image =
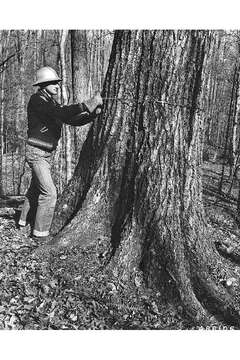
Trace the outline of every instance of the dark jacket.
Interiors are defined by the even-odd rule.
[[[28,116],[28,138],[39,140],[41,142],[51,145],[52,150],[56,148],[61,135],[61,132],[63,123],[75,126],[81,126],[93,120],[93,114],[90,113],[87,107],[84,103],[74,104],[76,105],[60,106],[51,96],[47,94],[45,90],[39,90],[38,92],[32,95],[28,104],[27,112]]]

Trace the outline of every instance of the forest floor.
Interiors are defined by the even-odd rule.
[[[175,303],[169,304],[164,295],[159,291],[151,291],[145,288],[140,274],[135,279],[135,283],[129,288],[105,268],[104,250],[99,244],[85,249],[81,249],[77,247],[55,251],[49,254],[47,258],[39,260],[35,253],[37,245],[25,234],[21,234],[17,228],[16,223],[22,201],[22,197],[4,197],[0,201],[0,329],[119,329],[191,329],[195,326],[185,319],[182,308],[176,299]],[[240,229],[236,216],[236,201],[238,194],[238,183],[234,184],[231,195],[220,194],[217,192],[222,166],[208,162],[204,164],[203,172],[204,192],[204,200],[207,218],[211,226],[223,237],[237,240],[240,235]],[[229,186],[227,175],[224,180],[223,193],[227,193]]]

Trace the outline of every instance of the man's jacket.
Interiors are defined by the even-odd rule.
[[[38,92],[32,95],[28,104],[27,112],[28,116],[28,143],[34,146],[44,148],[44,143],[46,149],[51,150],[56,149],[61,133],[63,123],[75,126],[81,126],[93,120],[94,116],[89,111],[87,107],[84,103],[74,104],[76,105],[61,106],[44,90],[39,90]]]

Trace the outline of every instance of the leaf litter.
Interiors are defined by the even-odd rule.
[[[20,233],[15,224],[14,217],[14,210],[9,208],[0,208],[0,329],[17,330],[37,330],[52,329],[56,330],[111,329],[179,329],[188,327],[186,322],[176,310],[174,306],[165,304],[161,301],[156,302],[156,294],[142,288],[137,274],[135,284],[130,287],[122,283],[109,271],[105,270],[95,246],[84,249],[76,247],[49,254],[47,259],[40,259],[33,254],[37,246],[26,236]]]
[[[0,329],[27,329],[31,330],[48,329],[61,330],[74,329],[78,330],[91,329],[191,329],[196,327],[185,318],[183,308],[177,299],[172,303],[168,303],[166,295],[159,290],[150,290],[145,288],[141,272],[136,272],[132,284],[126,284],[120,281],[108,268],[105,263],[108,256],[108,249],[101,248],[98,244],[82,249],[76,246],[49,253],[47,258],[40,259],[34,255],[36,245],[24,234],[20,234],[16,227],[14,219],[15,209],[5,207],[0,209]],[[238,186],[233,187],[234,198],[226,204],[226,197],[221,198],[217,193],[218,180],[221,170],[219,166],[205,164],[203,180],[205,213],[212,232],[210,240],[214,242],[218,241],[224,244],[238,244],[240,235],[239,225],[234,216],[236,212],[236,197]],[[219,282],[223,282],[230,288],[236,285],[236,279],[240,279],[240,268],[232,263],[232,269],[235,274],[234,278],[226,278],[224,272],[219,274]],[[209,188],[215,190],[210,194],[205,190]],[[216,174],[213,180],[213,169]],[[102,252],[107,255],[102,257]]]

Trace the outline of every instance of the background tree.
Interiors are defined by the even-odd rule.
[[[88,86],[89,81],[88,60],[87,45],[88,47],[87,38],[87,31],[85,30],[82,31],[78,30],[71,30],[71,47],[72,69],[72,84],[73,102],[83,102],[90,94]],[[89,129],[89,125],[85,125],[83,129],[73,128],[74,134],[75,156],[75,162],[78,157],[79,152]]]
[[[1,62],[1,74],[0,72],[1,80],[1,107],[0,116],[1,114],[0,121],[0,194],[4,193],[3,192],[3,164],[4,142],[4,113],[5,81],[5,69],[6,63],[4,62],[6,59],[8,55],[8,47],[9,35],[9,31],[3,32],[5,31],[1,31],[0,46],[0,53],[2,61]]]
[[[61,69],[62,79],[61,88],[62,92],[61,97],[62,97],[61,102],[64,106],[68,104],[67,83],[67,76],[66,63],[65,56],[66,58],[65,51],[67,38],[68,34],[68,30],[62,30],[60,37],[60,53]],[[64,124],[63,131],[63,143],[65,146],[65,150],[66,172],[65,170],[66,178],[66,184],[70,179],[72,174],[72,170],[71,137],[71,132],[69,126],[65,125]]]

